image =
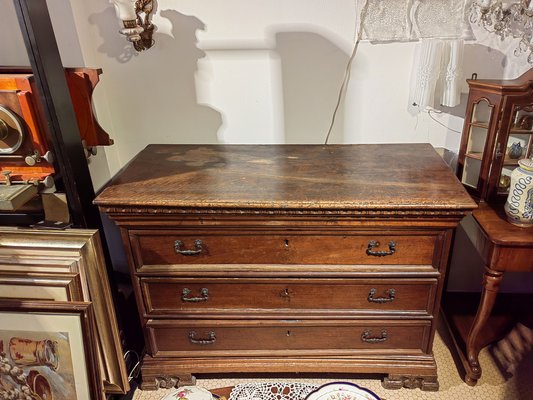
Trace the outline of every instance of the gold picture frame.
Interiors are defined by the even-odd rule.
[[[94,318],[91,302],[72,302],[13,300],[0,300],[0,374],[0,395],[7,394],[14,390],[19,390],[33,399],[52,398],[56,400],[105,400],[100,372],[94,353]]]
[[[99,235],[97,230],[76,229],[58,230],[40,230],[0,227],[0,297],[38,301],[79,302],[92,302],[95,319],[94,333],[100,373],[106,394],[126,394],[130,388],[120,340],[119,331]]]

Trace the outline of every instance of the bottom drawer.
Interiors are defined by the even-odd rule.
[[[362,351],[391,352],[399,350],[415,354],[426,353],[431,329],[431,322],[427,320],[399,321],[371,320],[300,321],[296,320],[274,321],[210,320],[202,321],[149,320],[146,327],[151,347],[151,355],[157,357],[180,356],[184,357],[205,356],[240,356],[253,355],[258,356],[291,355],[311,356],[322,355],[347,355],[359,353]]]

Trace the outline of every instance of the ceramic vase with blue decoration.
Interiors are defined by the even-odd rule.
[[[523,159],[518,161],[519,166],[511,173],[511,183],[509,189],[509,193],[504,208],[509,222],[515,225],[523,227],[533,227],[533,159]]]

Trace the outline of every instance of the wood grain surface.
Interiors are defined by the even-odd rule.
[[[148,145],[114,180],[94,201],[100,206],[220,207],[300,209],[418,209],[472,209],[476,206],[445,163],[429,144],[382,144],[374,145]]]

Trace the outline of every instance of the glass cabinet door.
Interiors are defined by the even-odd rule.
[[[482,99],[473,105],[472,110],[472,114],[467,125],[467,130],[463,133],[467,136],[463,171],[461,179],[463,184],[473,189],[480,190],[480,176],[482,168],[482,164],[487,146],[487,142],[492,114],[494,106],[490,104],[486,99]]]
[[[523,105],[513,104],[511,108],[511,114],[508,126],[507,135],[503,141],[498,141],[496,151],[504,152],[503,164],[499,174],[497,190],[497,195],[507,195],[510,183],[510,176],[512,172],[518,165],[518,160],[524,158],[531,158],[533,155],[533,103]],[[505,143],[504,149],[498,147],[502,147],[501,143]]]

